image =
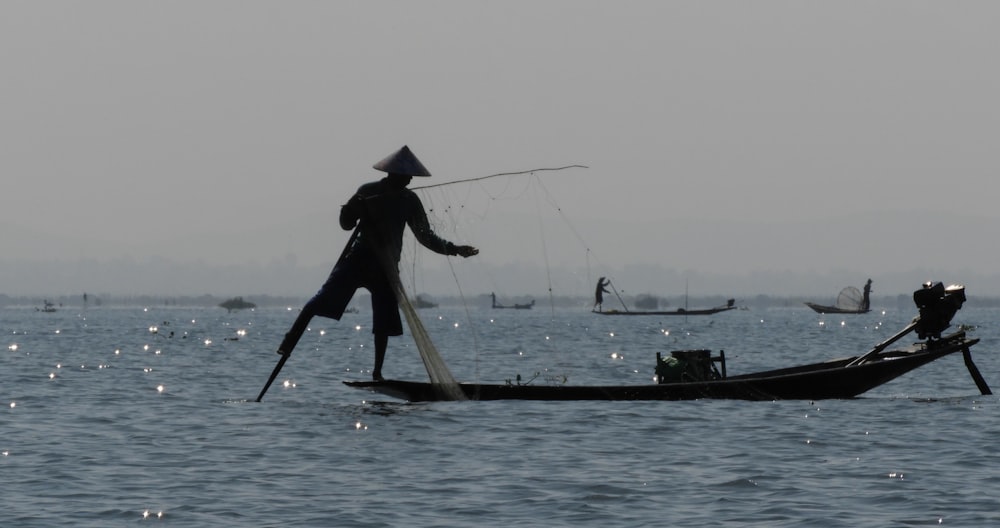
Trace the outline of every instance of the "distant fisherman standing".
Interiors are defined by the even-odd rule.
[[[870,296],[872,281],[869,277],[864,287],[862,303],[859,310],[865,311],[869,311],[870,307]]]
[[[437,236],[429,225],[424,208],[418,196],[406,187],[414,176],[431,176],[427,170],[406,145],[372,167],[388,174],[384,179],[362,185],[341,210],[339,221],[344,231],[356,228],[355,235],[320,290],[304,306],[276,353],[287,356],[291,353],[313,317],[318,315],[339,320],[357,289],[363,287],[371,293],[375,350],[375,361],[371,377],[380,382],[389,337],[403,334],[396,296],[388,273],[397,274],[404,229],[407,224],[420,244],[439,254],[469,257],[478,254],[478,249],[465,245],[456,245]]]
[[[603,295],[605,293],[610,293],[605,287],[610,284],[610,280],[608,280],[602,276],[597,282],[595,293],[595,303],[594,307],[592,311],[602,311]]]

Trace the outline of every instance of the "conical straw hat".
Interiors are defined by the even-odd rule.
[[[402,148],[373,165],[374,169],[388,173],[413,176],[432,176],[429,172],[410,150],[405,144]]]

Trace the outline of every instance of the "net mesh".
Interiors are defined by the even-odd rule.
[[[836,306],[841,309],[850,310],[855,310],[860,309],[862,302],[862,294],[858,289],[852,286],[850,286],[843,289],[838,296]]]
[[[390,253],[383,245],[378,252],[384,268],[396,295],[399,308],[403,313],[432,385],[442,400],[463,400],[467,399],[464,393],[442,358],[423,324],[402,283],[395,260],[390,257]]]

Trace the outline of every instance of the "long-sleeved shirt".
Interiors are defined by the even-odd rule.
[[[408,225],[418,241],[432,251],[447,255],[456,255],[456,248],[454,244],[439,237],[430,226],[422,203],[417,195],[410,189],[391,184],[388,177],[362,185],[347,203],[342,207],[339,218],[342,229],[351,230],[360,222],[358,238],[354,248],[366,246],[370,248],[377,247],[387,249],[394,262],[398,262],[400,257],[404,228]]]

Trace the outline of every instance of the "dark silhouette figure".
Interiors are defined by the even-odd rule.
[[[278,354],[289,356],[312,319],[316,315],[339,320],[358,288],[366,288],[371,294],[375,358],[372,374],[374,380],[380,381],[389,337],[402,335],[402,324],[392,281],[397,279],[404,227],[408,225],[420,244],[439,254],[469,257],[478,254],[478,249],[465,245],[456,245],[439,237],[429,225],[424,208],[418,196],[406,187],[414,176],[431,176],[408,147],[404,147],[372,166],[377,170],[389,173],[384,179],[362,185],[341,209],[339,220],[343,230],[355,229],[355,233],[321,289],[306,303],[279,347]]]
[[[602,311],[603,295],[605,293],[611,293],[604,287],[610,285],[610,280],[608,280],[603,276],[598,279],[595,291],[595,302],[594,306],[593,311]]]
[[[869,311],[870,307],[870,296],[872,280],[868,279],[863,289],[863,297],[862,302],[860,308],[861,311],[865,312]]]

